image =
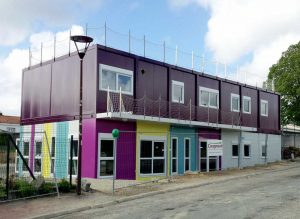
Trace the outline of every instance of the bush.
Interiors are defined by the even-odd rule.
[[[40,187],[39,192],[39,194],[46,194],[56,192],[56,190],[55,183],[50,182],[46,182]]]
[[[30,183],[25,180],[21,179],[15,181],[14,188],[12,189],[17,190],[18,190],[19,194],[19,196],[20,198],[33,196],[37,194],[37,192],[35,188]]]
[[[6,197],[6,188],[2,185],[0,185],[0,199],[2,197]]]
[[[293,153],[295,157],[300,157],[300,148],[295,147],[291,146],[289,147],[284,147],[283,150],[283,159],[291,159],[291,154]]]
[[[58,184],[59,191],[65,193],[70,192],[70,188],[71,190],[69,182],[65,179],[62,179]]]

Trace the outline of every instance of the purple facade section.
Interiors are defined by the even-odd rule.
[[[257,90],[250,88],[242,87],[242,100],[241,104],[242,118],[242,125],[244,126],[253,127],[257,127],[257,118],[258,108],[257,94]],[[249,114],[243,112],[243,97],[246,97],[244,96],[252,98],[251,99],[251,113]]]
[[[33,172],[34,166],[34,161],[35,145],[35,125],[32,125],[31,127],[31,131],[30,146],[30,156],[29,163],[29,167]]]
[[[99,133],[111,133],[114,128],[120,129],[120,134],[117,140],[117,159],[116,157],[117,163],[117,171],[116,175],[117,179],[135,180],[135,175],[136,153],[136,122],[126,122],[110,120],[97,120],[97,137]],[[98,145],[96,149],[98,155]]]
[[[216,129],[200,128],[198,130],[198,134],[199,138],[206,139],[214,139],[221,140],[221,131]]]
[[[84,119],[83,122],[83,133],[82,138],[83,136],[82,142],[83,146],[82,151],[82,173],[83,177],[92,178],[97,178],[97,142],[96,123],[96,119]]]

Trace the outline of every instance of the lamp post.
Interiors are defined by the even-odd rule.
[[[71,36],[70,38],[74,43],[76,47],[80,61],[80,85],[79,114],[79,132],[78,153],[78,164],[77,185],[77,194],[80,195],[81,193],[81,175],[82,147],[82,116],[83,112],[82,103],[82,93],[83,69],[83,59],[91,42],[93,41],[93,38],[87,36],[75,35],[76,36]],[[79,47],[79,45],[83,45],[83,47]]]

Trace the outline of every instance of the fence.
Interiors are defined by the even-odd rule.
[[[130,30],[126,33],[121,33],[112,29],[106,25],[99,27],[89,27],[86,25],[85,33],[94,38],[94,42],[102,45],[152,59],[193,70],[199,72],[203,72],[211,75],[225,78],[256,86],[262,86],[259,82],[267,80],[260,75],[261,74],[249,73],[246,69],[242,69],[238,66],[229,65],[217,59],[215,60],[210,60],[203,54],[198,54],[193,51],[184,51],[177,46],[173,47],[164,42],[160,43],[155,43],[148,40],[145,35],[141,37],[134,37]],[[29,48],[29,67],[36,64],[42,64],[42,62],[49,60],[54,60],[58,57],[76,51],[75,46],[71,43],[70,38],[72,34],[71,29],[69,34],[62,34],[54,36],[53,40],[46,42],[41,42],[40,47]]]

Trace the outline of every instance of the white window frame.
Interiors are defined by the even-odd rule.
[[[244,142],[243,147],[243,157],[248,159],[251,158],[251,144],[246,142]],[[245,156],[245,145],[248,145],[249,147],[249,156]]]
[[[261,104],[260,107],[260,115],[263,116],[268,117],[268,112],[269,108],[268,105],[268,101],[266,100],[261,99],[260,104]],[[262,104],[266,104],[266,113],[265,115],[262,111],[262,106],[261,108]]]
[[[20,161],[21,159],[16,149],[16,153],[15,166],[15,173],[19,173],[18,169],[19,170]],[[17,137],[16,141],[16,145],[17,145],[19,150],[21,151],[19,147],[21,142],[19,137],[18,139]],[[18,161],[19,159],[19,163]]]
[[[239,157],[239,146],[238,142],[232,142],[231,145],[231,154],[232,158],[236,159],[237,158]],[[238,155],[236,156],[233,155],[233,145],[237,145],[238,151]]]
[[[99,89],[103,91],[107,91],[108,89],[102,87],[102,74],[103,70],[111,71],[116,73],[116,89],[118,89],[118,75],[123,75],[132,77],[131,78],[131,90],[130,92],[121,90],[123,94],[133,95],[133,84],[134,78],[133,71],[121,68],[116,67],[103,64],[100,64],[99,71],[100,71],[99,76]],[[121,91],[117,90],[114,90],[110,88],[109,88],[109,91],[112,92],[118,93]]]
[[[164,176],[166,173],[166,164],[167,160],[166,155],[167,141],[165,137],[161,136],[140,136],[139,143],[139,166],[139,176],[160,176]],[[142,158],[140,157],[141,151],[141,141],[144,141],[152,141],[152,157],[150,158]],[[140,164],[142,159],[148,160],[152,159],[152,166],[151,173],[147,174],[141,173],[140,168],[141,165]],[[162,173],[153,173],[153,160],[155,160],[156,159],[164,159],[164,172]],[[164,144],[164,157],[155,157],[154,159],[154,142],[163,142]]]
[[[240,112],[240,95],[232,93],[231,94],[231,111],[234,112]],[[233,109],[233,100],[234,98],[238,98],[238,109],[236,110],[237,109]]]
[[[55,170],[56,170],[55,166],[56,154],[57,149],[56,151],[56,137],[54,136],[51,137],[51,141],[50,156],[50,175],[53,176],[54,176]],[[54,151],[54,156],[52,156],[52,150],[53,138],[55,139],[54,143],[55,153]],[[51,172],[52,168],[52,159],[53,161],[53,173]]]
[[[97,173],[97,177],[100,179],[113,179],[114,175],[114,171],[116,170],[115,166],[116,164],[114,158],[116,156],[114,156],[116,144],[116,140],[113,138],[111,134],[107,133],[99,133],[98,136],[98,154],[97,158],[98,164]],[[101,140],[112,140],[113,142],[113,157],[101,157]],[[112,160],[113,162],[113,174],[109,176],[102,176],[100,175],[101,171],[101,161],[104,160]]]
[[[31,147],[31,143],[30,139],[24,139],[22,140],[23,146],[21,151],[20,149],[21,154],[22,152],[23,158],[28,160],[28,163],[27,164],[30,169],[30,163]],[[29,146],[28,155],[24,156],[24,144],[25,142],[28,143]],[[22,159],[22,167],[21,165],[22,170],[22,174],[26,173],[24,174],[28,175],[27,174],[29,175],[29,171],[27,170],[23,170],[24,163]],[[19,158],[21,159],[20,156]]]
[[[40,138],[36,138],[34,141],[34,151],[33,166],[33,173],[36,175],[38,175],[42,173],[43,169],[43,162],[42,164],[43,160],[43,140]],[[40,156],[36,155],[36,143],[39,142],[41,143],[41,154]],[[39,159],[41,164],[41,167],[39,172],[36,172],[35,167],[36,158],[37,159]]]
[[[68,155],[67,170],[68,175],[69,177],[71,173],[72,175],[73,177],[77,177],[78,169],[78,148],[77,151],[77,156],[75,157],[73,153],[73,162],[76,161],[77,161],[77,171],[75,168],[75,174],[72,174],[73,173],[69,172],[70,168],[71,150],[70,152],[71,139],[71,135],[73,135],[73,141],[78,141],[78,145],[79,143],[79,139],[77,133],[76,135],[74,134],[70,134],[68,140],[69,144],[68,145]]]
[[[201,87],[200,85],[199,90],[199,106],[212,108],[217,109],[219,108],[219,90],[211,89],[212,88]],[[209,93],[208,100],[208,105],[205,105],[201,104],[201,91],[205,91]],[[217,106],[212,106],[210,102],[210,97],[211,93],[217,94]]]
[[[184,172],[192,171],[191,170],[191,138],[184,138]],[[187,158],[186,153],[186,140],[190,141],[189,142],[189,155]],[[187,159],[189,160],[189,168],[187,171],[185,167],[187,165],[185,164]]]
[[[171,140],[171,173],[173,174],[177,174],[178,172],[178,137],[172,137]],[[173,142],[174,138],[176,141],[176,157],[173,157]],[[176,170],[177,171],[173,172],[173,163],[176,158]]]
[[[251,114],[251,97],[247,96],[243,96],[243,113],[247,114]],[[245,108],[245,104],[244,106],[245,100],[248,101],[249,101],[249,111],[246,111]]]
[[[184,104],[184,83],[179,81],[172,80],[172,102],[176,103],[180,103]],[[174,85],[181,86],[182,88],[182,99],[179,100],[174,97]]]
[[[261,145],[261,158],[265,159],[267,154],[267,147],[264,143],[262,144]],[[265,147],[265,156],[263,156],[263,147]]]

